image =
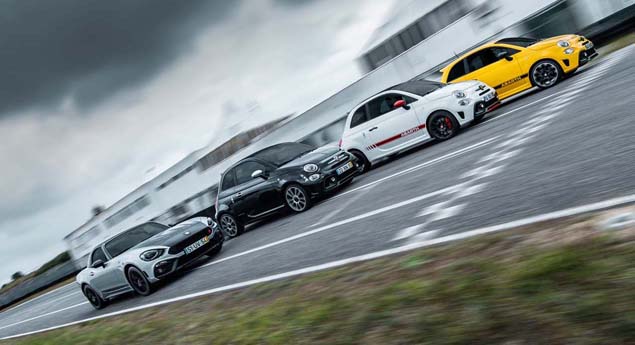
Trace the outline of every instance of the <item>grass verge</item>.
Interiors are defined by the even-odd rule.
[[[8,341],[7,344],[25,345],[38,344],[274,344],[615,344],[635,343],[635,229],[606,232],[597,229],[598,218],[605,215],[581,217],[536,225],[508,232],[411,252],[313,274],[191,300]]]

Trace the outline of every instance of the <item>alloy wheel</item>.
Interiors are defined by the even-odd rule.
[[[433,131],[434,137],[442,140],[447,139],[453,136],[456,129],[454,124],[452,120],[448,115],[444,114],[435,117],[432,121],[430,130]]]
[[[150,293],[150,287],[148,282],[139,270],[131,268],[128,274],[130,283],[137,293],[144,295]]]
[[[222,230],[224,231],[226,235],[230,237],[234,237],[238,235],[238,226],[235,220],[231,215],[225,214],[223,216],[222,214],[220,221]]]
[[[307,198],[304,190],[299,187],[295,186],[291,186],[286,189],[285,197],[287,204],[293,211],[297,212],[301,212],[305,210],[307,206]]]
[[[549,87],[553,85],[558,81],[559,75],[559,71],[557,67],[551,62],[546,61],[538,64],[533,70],[532,75],[534,82],[540,87],[544,88]]]

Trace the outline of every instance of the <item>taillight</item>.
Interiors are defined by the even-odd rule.
[[[218,213],[219,205],[219,196],[217,195],[215,202],[215,213]]]
[[[341,150],[342,146],[342,139],[340,139],[338,145],[338,146]]]

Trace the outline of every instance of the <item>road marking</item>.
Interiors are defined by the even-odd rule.
[[[389,179],[409,173],[441,162],[465,153],[467,153],[488,144],[496,139],[500,136],[494,136],[494,137],[487,139],[477,143],[458,150],[454,152],[441,156],[431,160],[409,168],[403,170],[380,179],[355,188],[351,190],[340,193],[328,199],[329,200],[333,200],[343,196],[382,182]]]
[[[423,228],[423,224],[419,224],[419,225],[412,226],[401,230],[395,235],[391,241],[396,241],[411,237],[412,236],[416,234]]]
[[[58,313],[80,306],[85,305],[90,303],[88,301],[80,303],[67,307],[54,311],[53,311],[33,317],[20,321],[7,325],[0,327],[0,330],[31,321],[38,319]],[[1,338],[4,339],[6,338]]]
[[[214,261],[200,266],[196,269],[199,269],[224,262],[233,259],[276,246],[325,231],[334,228],[366,218],[414,203],[439,195],[443,194],[453,189],[453,187],[449,187],[416,197],[378,209],[356,216],[308,231],[280,240],[239,253],[223,258]]]
[[[0,340],[6,340],[63,328],[88,322],[164,305],[176,302],[246,287],[257,284],[279,280],[347,265],[402,253],[421,248],[428,247],[474,237],[508,230],[537,223],[594,212],[635,203],[635,194],[632,194],[599,202],[529,217],[506,223],[476,229],[451,235],[416,242],[397,247],[361,255],[273,275],[268,276],[189,294],[143,305],[50,327],[0,338]],[[54,314],[72,307],[49,313]]]
[[[72,282],[45,293],[34,298],[26,301],[10,308],[1,312],[0,315],[1,315],[8,312],[25,305],[35,301],[41,298],[58,291],[62,289],[75,284],[75,282]]]
[[[314,223],[311,227],[313,227],[325,223],[329,221],[338,214],[360,198],[377,185],[375,184],[364,188],[362,192],[347,200],[344,204],[340,205],[333,211],[322,217],[318,222]]]
[[[464,209],[466,205],[464,204],[458,204],[460,205],[456,205],[444,208],[440,210],[436,213],[433,216],[429,221],[429,222],[433,222],[445,219],[450,218],[458,214]]]
[[[469,196],[480,192],[485,189],[485,187],[489,184],[485,183],[482,183],[471,186],[468,183],[468,187],[464,189],[459,191],[457,195],[457,198],[461,198]]]

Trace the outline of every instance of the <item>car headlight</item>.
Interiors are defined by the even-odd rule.
[[[574,51],[574,49],[570,47],[570,48],[565,49],[564,53],[568,55],[572,54]]]
[[[156,259],[163,255],[163,254],[165,250],[163,249],[154,249],[143,252],[140,256],[140,259],[144,261],[151,261]]]
[[[569,42],[565,41],[561,41],[563,40],[557,42],[558,46],[565,48],[569,47],[570,46]]]
[[[316,164],[309,163],[311,164],[306,164],[303,168],[304,171],[308,173],[318,172],[319,168]]]
[[[466,94],[462,91],[457,91],[459,90],[455,91],[454,90],[453,94],[456,98],[461,99],[466,97]]]

